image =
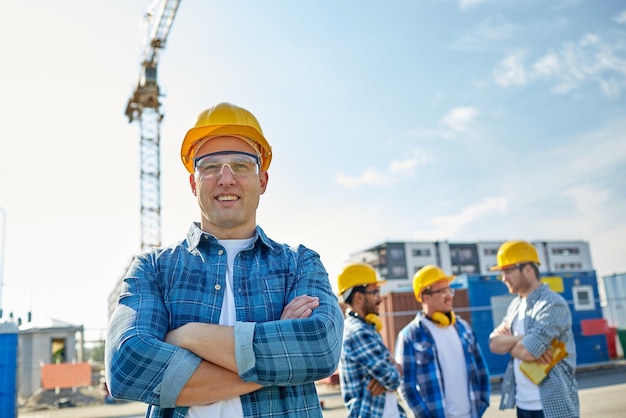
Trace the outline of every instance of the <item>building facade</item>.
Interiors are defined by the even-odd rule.
[[[424,241],[414,242],[385,242],[368,249],[352,254],[349,259],[350,262],[366,262],[375,267],[381,277],[389,282],[383,288],[384,293],[400,289],[404,290],[411,287],[413,275],[422,267],[428,264],[437,265],[450,274],[486,275],[497,274],[488,270],[497,263],[496,259],[497,251],[504,241],[458,242],[436,241],[432,242]],[[540,273],[593,271],[590,249],[587,241],[533,241],[532,244],[536,247],[541,264],[539,267]]]

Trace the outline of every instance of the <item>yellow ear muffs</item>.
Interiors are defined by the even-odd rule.
[[[370,324],[374,325],[377,332],[381,331],[383,327],[382,321],[380,320],[379,316],[373,313],[372,313],[365,315],[365,321]]]
[[[452,325],[456,322],[456,317],[454,312],[450,311],[449,313],[435,312],[429,317],[437,326],[442,327],[446,327]]]

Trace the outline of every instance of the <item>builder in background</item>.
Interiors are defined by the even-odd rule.
[[[373,267],[364,263],[347,264],[338,278],[338,292],[347,306],[343,342],[339,368],[342,396],[350,418],[372,417],[377,418],[404,418],[405,414],[398,402],[395,392],[400,383],[401,369],[385,345],[379,332],[382,328],[382,323],[378,317],[378,305],[382,302],[380,287],[386,281],[379,281]]]
[[[192,223],[185,239],[164,248],[154,249],[136,258],[126,276],[117,307],[110,322],[106,350],[107,382],[113,397],[149,403],[147,416],[180,418],[211,417],[322,417],[322,412],[314,381],[330,376],[336,369],[339,359],[343,326],[342,314],[319,255],[304,246],[292,247],[271,240],[257,224],[256,213],[260,198],[267,188],[271,149],[254,115],[245,109],[228,103],[221,103],[202,112],[183,140],[180,155],[189,175],[189,187],[199,207],[199,222]]]
[[[445,274],[443,270],[433,265],[426,265],[416,273],[413,280],[413,289],[416,300],[422,304],[422,309],[411,322],[400,331],[396,343],[396,360],[402,364],[404,373],[400,390],[404,400],[411,409],[415,417],[435,417],[476,418],[481,417],[489,405],[490,391],[490,379],[487,367],[474,333],[467,322],[456,316],[453,310],[454,289],[449,286],[454,277]]]
[[[490,270],[501,271],[502,279],[511,293],[518,295],[510,304],[502,323],[490,334],[490,351],[499,354],[511,353],[511,360],[505,372],[502,385],[500,410],[517,406],[517,416],[521,418],[541,418],[580,417],[577,383],[575,377],[576,350],[571,325],[571,314],[567,303],[562,296],[556,293],[540,282],[538,267],[540,263],[536,249],[532,244],[524,241],[507,241],[499,249],[497,255],[497,265]],[[567,356],[553,365],[545,377],[528,376],[520,368],[524,361],[547,365],[553,361],[551,348],[556,344],[561,344],[566,350]]]

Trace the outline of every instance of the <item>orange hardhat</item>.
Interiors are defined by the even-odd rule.
[[[441,268],[433,265],[426,265],[416,272],[413,278],[413,282],[412,284],[415,298],[418,302],[422,302],[422,292],[433,284],[441,280],[446,280],[450,282],[454,280],[455,276],[446,274]]]
[[[255,116],[247,110],[230,103],[223,102],[203,111],[199,114],[193,127],[186,134],[181,147],[181,160],[189,173],[194,173],[194,163],[195,153],[199,147],[197,146],[199,141],[208,138],[219,136],[233,136],[238,137],[247,142],[259,153],[262,171],[266,171],[269,167],[272,157],[271,147],[264,136],[259,123]]]
[[[540,265],[538,254],[536,248],[531,244],[525,241],[515,240],[508,241],[501,245],[497,253],[497,265],[489,269],[492,271],[502,270],[518,264],[529,263],[535,263],[536,265]]]

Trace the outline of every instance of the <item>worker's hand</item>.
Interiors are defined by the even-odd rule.
[[[547,364],[551,363],[552,359],[552,351],[549,349],[540,356],[536,361],[539,364]]]
[[[401,364],[395,361],[395,359],[390,355],[388,358],[395,367],[399,372],[401,375],[403,372],[403,368]]]
[[[537,360],[526,348],[523,344],[520,339],[515,345],[511,351],[512,352],[510,352],[512,356],[523,361],[528,361],[532,362]]]
[[[313,310],[319,306],[319,298],[305,295],[302,295],[295,298],[285,306],[280,318],[281,320],[288,319],[300,319],[307,318],[311,315]]]
[[[376,379],[372,379],[368,384],[367,388],[369,392],[370,392],[372,396],[377,396],[382,394],[386,392],[386,390]]]
[[[511,336],[512,334],[509,326],[507,323],[503,322],[498,327],[494,329],[493,334],[495,336]]]
[[[394,362],[396,368],[402,376],[403,372],[403,368],[402,365],[394,360],[393,362]]]

